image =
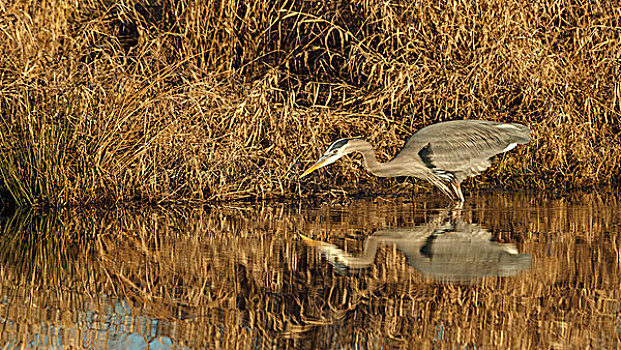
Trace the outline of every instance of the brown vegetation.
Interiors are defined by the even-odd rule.
[[[53,205],[140,200],[152,202],[290,197],[328,192],[334,187],[352,193],[373,193],[406,188],[393,180],[375,180],[343,162],[300,182],[297,175],[337,137],[363,135],[376,146],[381,160],[387,160],[416,129],[438,121],[471,118],[527,123],[533,130],[533,141],[500,160],[500,164],[476,182],[508,187],[564,188],[619,184],[621,171],[621,7],[617,1],[601,0],[584,2],[548,0],[458,1],[242,1],[47,1],[8,0],[0,4],[0,196],[21,205]]]
[[[618,215],[619,199],[584,196],[577,206],[560,199],[551,201],[525,197],[504,197],[496,195],[475,199],[476,210],[463,210],[463,220],[484,225],[499,241],[516,243],[518,251],[533,255],[531,268],[511,278],[489,277],[472,284],[460,285],[434,282],[408,265],[400,252],[387,245],[381,249],[372,267],[356,274],[338,275],[324,259],[297,239],[297,232],[327,241],[355,253],[365,238],[378,228],[405,227],[429,220],[434,211],[406,206],[377,205],[359,202],[353,207],[311,210],[282,207],[260,207],[233,209],[158,210],[90,212],[64,211],[48,216],[18,216],[0,223],[0,288],[4,301],[0,307],[5,322],[0,332],[0,343],[45,348],[45,335],[49,336],[48,348],[60,344],[109,349],[131,332],[148,340],[172,339],[173,344],[197,349],[230,348],[396,348],[412,349],[497,348],[510,349],[597,348],[615,349],[621,345],[620,320],[621,247],[617,235],[621,223]]]

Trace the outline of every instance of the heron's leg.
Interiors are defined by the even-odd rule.
[[[457,195],[457,199],[458,199],[460,203],[460,207],[463,206],[464,198],[463,194],[461,190],[460,184],[457,182],[451,182],[451,184],[456,195]]]
[[[458,200],[455,204],[454,208],[451,212],[451,218],[452,220],[456,220],[461,216],[461,212],[463,208],[464,199],[463,194],[460,187],[460,184],[455,182],[451,182],[451,184],[456,195]]]
[[[414,203],[415,193],[415,187],[414,180],[411,176],[410,179],[409,177],[411,185],[412,183],[411,196],[411,208],[413,217],[415,217],[415,207]]]

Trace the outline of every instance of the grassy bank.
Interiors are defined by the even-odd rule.
[[[337,137],[365,135],[377,148],[380,160],[388,160],[416,129],[438,121],[470,118],[522,122],[533,129],[533,142],[501,159],[493,169],[468,184],[551,189],[619,184],[621,175],[621,6],[615,1],[594,1],[582,4],[559,1],[428,2],[341,2],[328,5],[311,1],[164,1],[148,5],[143,1],[67,0],[33,2],[14,0],[0,6],[0,192],[5,201],[23,205],[57,205],[128,201],[204,201],[325,195],[334,189],[355,193],[409,191],[409,185],[368,177],[360,167],[341,162],[300,182],[298,175]]]

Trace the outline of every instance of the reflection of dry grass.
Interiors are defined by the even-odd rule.
[[[404,1],[382,2],[250,1],[242,2],[192,1],[162,1],[147,5],[142,1],[63,0],[35,2],[12,0],[0,6],[0,195],[20,204],[80,204],[107,201],[179,201],[290,197],[306,193],[327,193],[334,187],[352,192],[376,192],[405,188],[392,181],[362,177],[360,168],[338,164],[299,184],[298,175],[336,137],[363,135],[376,145],[382,161],[394,154],[412,132],[425,125],[444,120],[477,118],[528,123],[533,130],[533,141],[505,158],[480,181],[511,187],[552,188],[603,185],[620,181],[621,90],[619,80],[621,35],[615,2],[600,0],[577,4],[548,0],[535,3],[524,0],[494,1],[481,5],[473,1],[418,2]]]
[[[59,334],[67,342],[85,339],[106,345],[106,336],[85,327],[87,309],[103,316],[111,310],[105,295],[127,301],[133,315],[162,320],[157,332],[192,348],[235,348],[272,347],[325,348],[329,342],[352,348],[357,342],[365,347],[454,348],[456,344],[496,348],[545,348],[572,347],[615,348],[620,343],[618,315],[621,309],[619,290],[621,261],[616,235],[621,227],[614,198],[601,201],[591,195],[581,199],[589,207],[526,197],[484,197],[475,203],[478,209],[464,212],[464,220],[482,223],[501,241],[515,242],[519,251],[533,254],[532,269],[514,278],[487,278],[474,285],[454,285],[432,282],[407,265],[402,255],[391,247],[381,248],[373,267],[356,275],[340,276],[314,252],[296,240],[296,232],[336,243],[350,251],[359,250],[364,237],[375,229],[390,226],[404,226],[423,221],[428,212],[418,210],[414,216],[409,207],[356,204],[351,208],[331,211],[325,208],[296,214],[296,208],[264,207],[243,209],[145,210],[132,214],[120,211],[107,214],[67,212],[55,217],[19,225],[13,221],[2,236],[2,244],[36,230],[43,237],[65,237],[65,242],[78,242],[73,250],[60,250],[38,243],[14,245],[14,253],[39,257],[29,261],[10,259],[3,248],[0,285],[8,300],[0,306],[0,313],[15,323],[5,325],[0,337],[2,344],[12,339],[30,339],[47,326],[82,329],[79,336],[67,331]],[[75,241],[86,234],[94,238]],[[442,329],[442,342],[436,339]],[[140,330],[140,324],[128,325]]]

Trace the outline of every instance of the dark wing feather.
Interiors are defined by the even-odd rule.
[[[511,124],[474,120],[465,120],[440,123],[423,128],[414,134],[408,141],[398,156],[418,154],[424,165],[430,169],[438,176],[445,179],[460,182],[466,177],[476,175],[489,167],[495,155],[508,150],[517,144],[523,144],[530,141],[530,130],[526,126],[519,124]]]

